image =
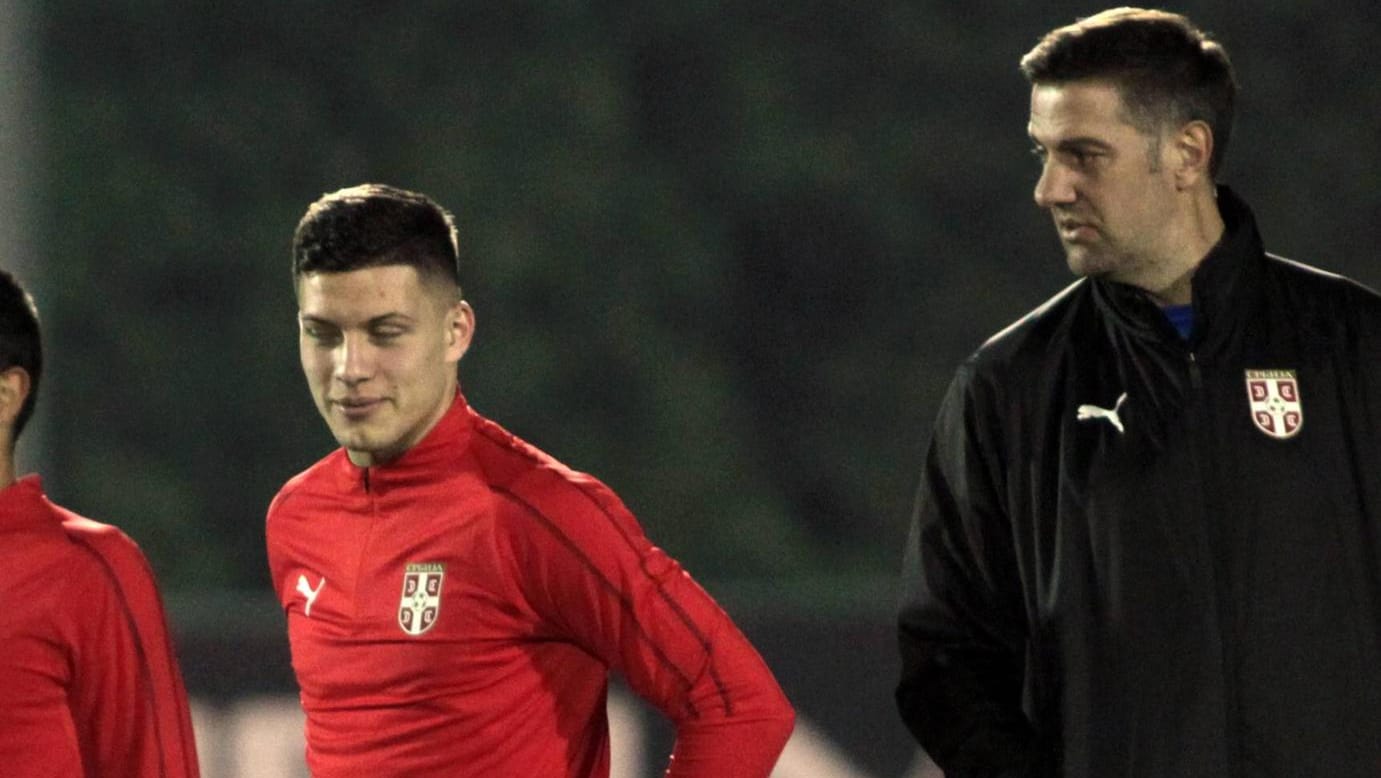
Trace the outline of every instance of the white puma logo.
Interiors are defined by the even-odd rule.
[[[1077,419],[1081,421],[1102,418],[1110,422],[1120,434],[1125,434],[1124,426],[1118,415],[1120,407],[1127,398],[1127,394],[1123,392],[1118,398],[1114,406],[1111,410],[1088,404],[1080,405],[1077,410]]]
[[[309,618],[312,606],[316,598],[324,587],[326,580],[323,576],[315,589],[311,587],[306,576],[300,574],[297,582],[296,591],[304,596],[306,603],[304,612]]]

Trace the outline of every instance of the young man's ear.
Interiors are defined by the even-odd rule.
[[[460,300],[451,307],[447,314],[447,344],[448,358],[457,361],[467,352],[473,337],[475,325],[475,316],[473,310],[466,301]]]
[[[0,371],[0,425],[12,430],[30,392],[31,386],[31,377],[24,368],[15,366]]]

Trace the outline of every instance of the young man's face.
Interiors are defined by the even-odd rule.
[[[1058,84],[1037,84],[1032,88],[1028,132],[1043,167],[1033,195],[1037,204],[1051,212],[1071,270],[1078,275],[1106,277],[1116,281],[1145,287],[1169,259],[1176,241],[1176,188],[1168,153],[1169,138],[1158,143],[1128,122],[1118,90],[1107,82],[1087,81]]]
[[[305,274],[298,283],[300,358],[313,398],[328,427],[356,465],[367,466],[393,460],[419,441],[446,412],[452,401],[457,386],[456,365],[468,347],[475,322],[468,304],[456,301],[447,291],[427,285],[415,269],[405,265],[386,265],[345,272]]]

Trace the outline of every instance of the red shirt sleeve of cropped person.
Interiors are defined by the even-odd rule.
[[[767,778],[783,749],[794,725],[794,712],[767,665],[729,617],[674,559],[649,541],[632,515],[606,486],[588,476],[539,470],[527,487],[510,492],[528,530],[514,533],[515,561],[526,573],[521,579],[529,600],[559,631],[622,673],[632,689],[666,715],[676,728],[676,743],[666,778]]]
[[[62,525],[72,542],[92,557],[92,573],[85,576],[73,594],[84,615],[73,623],[72,662],[77,669],[69,700],[86,775],[116,778],[154,776],[165,778],[197,778],[199,773],[188,701],[165,620],[162,602],[147,561],[134,543],[117,529],[67,513]]]

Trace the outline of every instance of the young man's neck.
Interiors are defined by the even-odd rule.
[[[3,450],[0,450],[0,489],[6,488],[13,484],[17,479],[14,452],[12,445],[6,445]]]

